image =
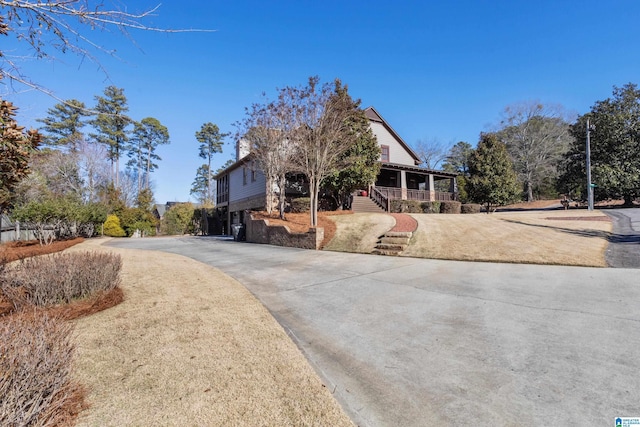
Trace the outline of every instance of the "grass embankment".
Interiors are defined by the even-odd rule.
[[[379,237],[387,231],[394,227],[396,221],[391,215],[371,213],[357,213],[347,216],[334,216],[328,217],[336,223],[336,231],[335,236],[325,247],[326,250],[345,252],[370,253],[375,246]]]
[[[285,426],[314,425],[348,426],[352,424],[292,341],[264,307],[239,283],[211,267],[178,255],[100,247],[95,241],[87,241],[78,249],[115,252],[123,257],[122,284],[127,299],[117,307],[77,321],[76,338],[78,353],[75,369],[78,380],[88,388],[90,408],[81,415],[79,425],[93,426],[152,425],[176,426],[189,425],[270,425]]]
[[[597,211],[575,210],[557,210],[541,211],[499,212],[491,214],[457,215],[412,215],[419,223],[418,228],[409,246],[403,255],[416,257],[458,260],[590,266],[602,267],[606,266],[604,252],[607,246],[607,239],[610,235],[611,225],[607,216]]]

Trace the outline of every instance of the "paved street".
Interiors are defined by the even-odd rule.
[[[612,219],[613,229],[613,235],[610,240],[606,255],[608,265],[612,267],[627,268],[640,268],[640,209],[634,208],[632,209],[623,209],[603,210],[602,212],[606,214]]]
[[[640,381],[636,381],[640,366],[640,281],[635,270],[458,262],[300,250],[219,240],[208,237],[121,239],[111,241],[112,246],[165,251],[180,254],[210,264],[243,283],[273,314],[293,338],[354,421],[362,426],[488,425],[612,425],[616,416],[640,416]]]

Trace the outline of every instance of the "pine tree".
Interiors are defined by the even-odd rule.
[[[203,164],[197,169],[196,176],[193,182],[191,187],[190,194],[195,196],[200,204],[207,204],[213,202],[213,195],[208,192],[209,187],[208,184],[209,172],[209,168],[207,164]]]
[[[488,133],[481,135],[481,139],[476,150],[471,155],[469,161],[469,168],[470,176],[467,186],[469,197],[476,202],[485,205],[487,213],[491,212],[493,207],[506,204],[515,200],[521,192],[513,166],[504,144],[499,142],[495,134]]]
[[[196,132],[195,136],[198,142],[200,142],[199,151],[199,156],[207,161],[207,193],[210,198],[213,193],[211,166],[212,158],[215,153],[222,153],[222,147],[225,139],[230,133],[221,133],[218,126],[210,122],[209,122],[202,125],[201,130]]]
[[[43,139],[44,144],[55,147],[66,147],[72,152],[76,152],[83,137],[81,130],[86,124],[81,119],[88,114],[84,103],[73,98],[62,103],[57,104],[52,108],[48,109],[46,118],[42,119],[37,119],[37,121],[45,125],[40,129],[45,132]]]
[[[112,166],[112,181],[117,189],[118,185],[119,161],[129,139],[129,133],[128,126],[133,122],[126,114],[128,110],[127,100],[123,89],[112,86],[108,86],[104,91],[104,97],[96,96],[97,105],[95,109],[98,113],[91,123],[98,132],[91,135],[97,142],[105,145],[108,151],[107,154]]]
[[[168,129],[155,118],[148,117],[139,122],[134,123],[134,128],[131,143],[128,147],[128,154],[131,159],[127,162],[127,166],[133,168],[137,171],[138,183],[138,193],[144,189],[149,189],[149,175],[159,166],[154,162],[162,159],[156,152],[157,146],[170,143]]]

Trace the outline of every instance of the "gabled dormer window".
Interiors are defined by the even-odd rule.
[[[384,162],[389,162],[389,146],[387,145],[381,145],[381,161]]]

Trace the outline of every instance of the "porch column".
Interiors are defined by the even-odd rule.
[[[450,183],[449,190],[451,193],[457,193],[458,191],[457,185],[457,181],[455,177],[454,177],[450,179]]]
[[[401,169],[400,173],[401,191],[401,196],[402,200],[407,200],[407,188],[406,171]]]
[[[428,182],[429,200],[431,201],[435,201],[436,199],[435,191],[434,178],[432,173],[428,174]]]

